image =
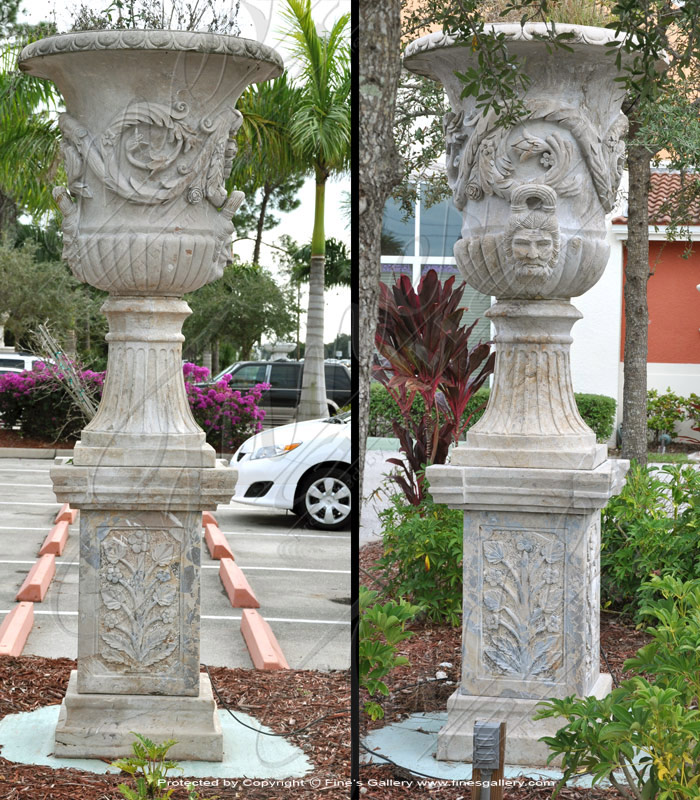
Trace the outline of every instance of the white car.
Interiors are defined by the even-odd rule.
[[[237,482],[233,500],[240,503],[290,510],[307,519],[312,527],[331,530],[347,527],[350,521],[352,480],[351,471],[351,435],[350,412],[329,418],[289,424],[261,432],[245,441],[231,458],[230,466],[237,471]]]
[[[32,370],[36,362],[45,362],[46,359],[30,355],[10,352],[0,353],[0,374],[17,373],[27,370]]]

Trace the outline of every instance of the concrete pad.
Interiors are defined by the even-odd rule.
[[[471,763],[438,761],[436,757],[438,731],[447,723],[447,712],[414,713],[403,720],[372,731],[364,738],[363,743],[373,754],[362,751],[362,762],[367,763],[384,764],[388,763],[382,756],[409,770],[443,781],[471,781],[472,769]],[[519,765],[513,766],[505,764],[504,778],[512,779],[524,776],[534,781],[557,783],[562,777],[562,771],[555,769],[535,768]],[[593,784],[591,776],[582,776],[569,781],[567,785],[589,787]],[[610,786],[605,780],[600,786]]]
[[[21,654],[33,624],[33,602],[21,602],[5,617],[0,628],[0,655],[17,656]]]
[[[63,519],[54,526],[47,536],[39,552],[39,556],[50,554],[61,556],[68,538],[69,530],[69,521]]]
[[[155,742],[177,740],[167,755],[174,760],[221,761],[223,757],[223,737],[209,674],[198,673],[198,695],[78,693],[78,670],[72,670],[56,728],[54,756],[66,758],[126,758],[133,754],[134,732],[138,732]]]
[[[290,669],[288,664],[269,625],[259,613],[252,609],[245,609],[242,614],[241,627],[241,632],[244,638],[255,668],[263,670]]]
[[[235,563],[231,558],[222,558],[220,562],[219,577],[230,600],[232,608],[259,608],[260,604],[257,599],[253,590],[241,569]]]
[[[205,532],[204,536],[210,555],[212,559],[224,559],[222,558],[234,559],[234,555],[224,535],[215,524],[208,523],[204,525]]]
[[[47,554],[40,557],[31,569],[16,596],[16,601],[22,601],[41,602],[44,598],[48,590],[50,584],[55,574],[55,556],[52,554]]]
[[[282,736],[265,736],[264,732],[271,732],[267,726],[260,725],[256,719],[238,710],[234,712],[236,717],[259,732],[251,730],[238,723],[227,711],[221,709],[217,711],[222,728],[224,757],[223,762],[203,762],[181,761],[184,772],[174,772],[171,776],[174,781],[184,777],[211,777],[230,778],[241,777],[278,779],[303,776],[314,768],[302,750],[292,745]],[[0,742],[3,757],[15,763],[34,764],[56,768],[73,768],[94,773],[115,773],[119,771],[98,759],[54,758],[54,733],[58,720],[60,705],[50,705],[28,712],[5,716],[0,722]]]

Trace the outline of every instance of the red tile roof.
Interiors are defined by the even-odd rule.
[[[648,205],[650,225],[665,225],[669,223],[671,218],[668,212],[668,202],[672,201],[681,189],[680,173],[674,172],[658,172],[652,171]],[[696,197],[690,205],[687,218],[679,220],[679,224],[688,225],[700,225],[700,198]],[[612,220],[612,224],[627,224],[627,216],[619,216]],[[684,178],[684,185],[692,181],[698,181],[700,176],[687,174]]]

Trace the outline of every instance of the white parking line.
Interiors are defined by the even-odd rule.
[[[0,530],[17,531],[42,531],[47,532],[47,526],[41,527],[31,527],[9,526],[0,526]]]
[[[0,486],[11,487],[18,487],[22,488],[26,487],[29,488],[44,488],[53,489],[53,484],[38,484],[16,483],[10,483],[0,482]]]
[[[276,533],[265,532],[265,533],[255,531],[253,536],[279,536],[299,538],[309,538],[332,539],[345,540],[349,542],[351,538],[350,534],[346,535],[314,534],[302,534],[289,530]],[[250,536],[252,531],[222,531],[223,535],[231,536],[235,535]]]
[[[33,506],[37,507],[41,506],[43,507],[47,506],[56,507],[61,505],[57,502],[49,503],[36,502],[32,503],[20,502],[12,502],[0,501],[0,505],[19,506]]]
[[[265,617],[267,622],[301,623],[310,624],[345,625],[350,625],[350,621],[340,620],[303,619],[295,618],[279,618]],[[35,610],[34,615],[78,616],[79,611],[50,610]],[[236,615],[201,615],[199,619],[206,620],[227,620],[240,621],[243,617]],[[10,613],[10,609],[0,609],[0,614],[6,614]]]
[[[342,574],[351,574],[351,570],[331,570],[327,569],[295,568],[258,566],[242,566],[241,569],[245,570],[299,572],[323,573]],[[34,564],[36,560],[0,560],[0,564]],[[56,566],[62,565],[65,566],[79,566],[79,562],[56,560]],[[204,569],[218,570],[220,565],[213,565],[205,564],[200,567]]]

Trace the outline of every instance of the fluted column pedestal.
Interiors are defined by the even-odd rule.
[[[466,442],[453,450],[451,463],[487,466],[582,469],[594,469],[607,458],[606,445],[597,444],[595,434],[583,420],[577,409],[572,385],[570,364],[571,326],[583,316],[570,302],[561,300],[512,300],[497,302],[486,314],[495,324],[496,366],[488,405],[483,417],[468,431]]]
[[[82,433],[70,464],[59,463],[50,470],[56,497],[80,510],[80,539],[78,669],[72,673],[56,730],[55,753],[64,757],[113,757],[130,755],[134,730],[154,740],[177,739],[171,755],[179,759],[222,760],[224,741],[208,676],[200,674],[200,629],[201,513],[229,500],[235,485],[235,473],[221,464],[193,418],[186,395],[182,369],[182,323],[191,310],[181,299],[113,296],[102,306],[110,322],[107,376],[99,411]]]

